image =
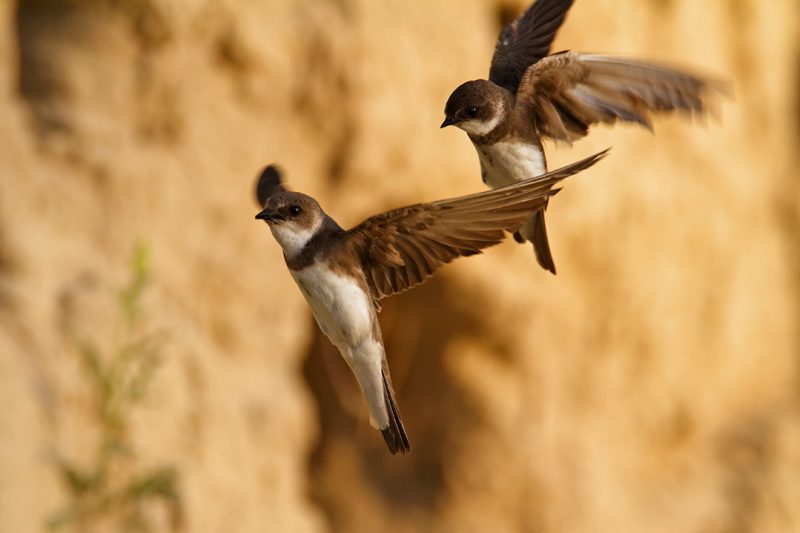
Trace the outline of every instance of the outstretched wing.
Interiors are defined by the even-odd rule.
[[[607,154],[605,150],[568,166],[509,186],[466,196],[425,204],[419,204],[386,212],[370,218],[348,231],[348,237],[360,256],[367,281],[375,298],[379,299],[408,289],[423,282],[439,268],[457,257],[477,254],[484,248],[497,244],[503,240],[506,232],[516,231],[534,212],[545,205],[547,198],[557,192],[552,187],[563,179],[593,165]]]
[[[528,68],[520,84],[517,95],[518,101],[528,103],[539,135],[563,141],[572,142],[586,135],[590,125],[601,122],[610,124],[619,120],[638,123],[652,129],[652,113],[680,111],[693,115],[703,115],[713,103],[716,96],[729,93],[726,85],[720,81],[703,78],[677,70],[648,63],[596,55],[565,52],[550,56]]]
[[[529,8],[510,24],[503,28],[497,42],[490,69],[489,80],[515,93],[527,68],[549,54],[551,44],[568,11],[572,4],[573,0],[536,0]]]

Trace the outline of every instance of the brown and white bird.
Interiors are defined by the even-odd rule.
[[[515,231],[557,191],[552,187],[563,179],[591,166],[607,154],[607,150],[560,169],[510,186],[467,196],[404,207],[376,215],[349,230],[343,230],[310,196],[285,190],[276,167],[268,166],[257,181],[257,198],[263,209],[255,217],[267,223],[275,239],[281,247],[290,272],[310,307],[320,329],[337,348],[353,373],[367,403],[371,425],[381,430],[391,454],[410,452],[410,445],[396,402],[377,316],[378,300],[421,284],[439,268],[457,257],[473,255],[502,241],[506,233]]]
[[[493,188],[501,187],[547,172],[542,138],[570,143],[586,135],[590,126],[597,123],[634,122],[652,130],[652,113],[657,112],[682,111],[690,115],[705,114],[711,97],[727,91],[725,85],[717,81],[647,62],[566,51],[549,55],[551,44],[573,1],[569,0],[536,0],[526,11],[501,31],[491,63],[488,80],[475,80],[464,83],[453,92],[446,103],[443,127],[454,125],[466,132],[477,150],[483,182]],[[514,236],[518,242],[531,241],[539,264],[554,275],[556,271],[547,237],[544,214],[546,203]]]

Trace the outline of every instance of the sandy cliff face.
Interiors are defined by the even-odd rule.
[[[392,459],[371,429],[351,378],[327,341],[321,338],[266,229],[253,221],[252,181],[263,163],[279,161],[293,188],[312,194],[345,226],[386,207],[480,190],[476,156],[462,132],[437,129],[446,97],[458,83],[485,75],[500,20],[524,6],[522,2],[266,1],[261,2],[73,1],[18,0],[0,5],[0,435],[0,531],[37,531],[70,497],[55,468],[56,456],[91,465],[99,433],[95,395],[81,366],[77,338],[90,338],[106,352],[118,340],[120,316],[113,294],[126,280],[135,243],[145,243],[152,259],[151,280],[141,299],[147,327],[158,332],[161,358],[143,403],[131,412],[124,436],[137,453],[114,477],[165,464],[176,470],[184,530],[191,531],[744,531],[788,531],[800,528],[798,375],[800,276],[797,152],[800,147],[800,9],[792,2],[725,1],[577,2],[554,47],[642,56],[730,76],[737,97],[703,128],[674,117],[657,123],[655,136],[634,127],[602,128],[572,148],[549,146],[552,167],[613,144],[612,157],[572,181],[552,204],[548,216],[559,277],[539,272],[529,248],[509,243],[446,268],[432,283],[387,302],[381,316],[391,365],[414,454]],[[174,528],[158,500],[143,504],[144,514],[157,531]],[[119,525],[114,509],[82,526],[100,531]]]

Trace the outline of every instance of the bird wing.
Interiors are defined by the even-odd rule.
[[[600,122],[611,124],[619,120],[638,123],[652,130],[652,112],[682,111],[691,115],[704,115],[718,94],[728,94],[728,89],[723,82],[700,77],[681,71],[644,62],[614,58],[598,55],[565,52],[549,56],[528,68],[523,77],[517,93],[518,105],[527,105],[540,135],[570,143],[586,135],[590,125]]]
[[[255,193],[258,204],[263,208],[266,204],[267,200],[272,194],[286,190],[282,183],[282,174],[279,168],[275,164],[267,166],[263,169],[256,182],[256,188]]]
[[[484,248],[497,244],[503,240],[505,232],[514,232],[538,209],[544,207],[548,197],[557,192],[552,187],[563,179],[591,166],[608,154],[606,150],[554,171],[505,187],[457,198],[404,207],[373,216],[347,232],[346,238],[355,248],[361,260],[366,279],[376,300],[406,290],[423,282],[439,268],[457,257],[478,254]]]
[[[512,94],[516,92],[522,78],[528,67],[549,54],[551,44],[569,9],[572,5],[573,0],[536,0],[527,10],[511,23],[503,28],[496,44],[489,75],[489,80],[509,90]]]

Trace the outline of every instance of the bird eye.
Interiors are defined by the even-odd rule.
[[[296,216],[300,214],[302,210],[300,206],[296,205],[293,205],[289,207],[289,212],[291,216]]]
[[[478,112],[478,108],[473,106],[474,107],[471,107],[467,108],[465,112],[468,117],[473,118],[477,116]]]

